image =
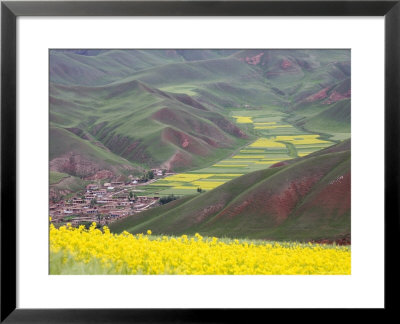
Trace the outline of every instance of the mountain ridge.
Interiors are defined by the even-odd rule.
[[[76,130],[87,137],[100,149],[104,150],[103,155],[114,154],[129,162],[138,173],[143,168],[167,167],[174,171],[191,170],[218,159],[225,157],[254,138],[255,134],[244,125],[235,124],[229,114],[229,108],[262,109],[266,108],[289,115],[288,121],[296,127],[303,128],[315,133],[327,130],[334,136],[350,132],[350,50],[267,50],[261,49],[243,50],[50,50],[50,126],[59,129]],[[57,158],[70,154],[71,150],[62,152],[56,149],[59,154],[50,156]],[[85,152],[78,150],[83,145],[75,145],[76,153],[84,156]],[[117,170],[110,165],[105,169]],[[124,174],[116,172],[116,177]],[[54,142],[61,142],[55,137]]]

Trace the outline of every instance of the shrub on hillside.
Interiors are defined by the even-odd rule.
[[[160,198],[159,202],[160,202],[161,205],[163,205],[171,201],[178,199],[178,197],[177,197],[172,194],[173,195],[168,195],[170,196]]]

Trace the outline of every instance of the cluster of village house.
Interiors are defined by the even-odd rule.
[[[142,181],[138,178],[133,178],[129,183],[119,182],[109,182],[102,185],[98,184],[87,184],[85,193],[74,197],[65,201],[59,201],[55,203],[50,203],[50,215],[53,223],[69,222],[74,226],[89,222],[95,222],[100,225],[106,225],[114,221],[156,206],[159,199],[157,193],[151,197],[134,195],[137,186],[144,184],[148,184],[165,175],[171,175],[158,169],[153,169],[155,179]]]

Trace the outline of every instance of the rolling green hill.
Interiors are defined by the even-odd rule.
[[[167,204],[129,217],[111,224],[110,229],[115,232],[127,231],[133,233],[141,233],[150,228],[154,234],[165,234],[174,235],[199,233],[206,236],[261,239],[272,240],[295,240],[302,241],[326,239],[335,240],[350,236],[350,140],[302,158],[293,159],[284,165],[258,171],[237,178],[209,192],[181,199]]]
[[[113,50],[76,50],[50,50],[50,167],[52,171],[61,172],[82,177],[93,177],[100,171],[109,171],[116,177],[128,174],[139,173],[148,168],[161,167],[176,171],[192,170],[207,166],[228,156],[240,147],[253,140],[256,136],[244,125],[238,125],[231,119],[230,108],[277,110],[289,122],[306,131],[323,133],[336,139],[348,138],[350,129],[350,51],[346,50]],[[75,169],[60,161],[70,160],[71,156],[75,157]]]
[[[111,152],[100,143],[87,137],[80,137],[74,133],[74,129],[67,130],[62,128],[50,127],[50,167],[51,171],[55,171],[79,177],[85,177],[96,174],[99,171],[108,169],[116,175],[133,174],[138,173],[143,168]]]
[[[131,75],[136,72],[158,66],[162,66],[169,63],[176,63],[197,60],[215,59],[225,57],[236,51],[207,51],[185,50],[130,50],[125,49],[121,50],[50,50],[50,81],[53,83],[87,85],[100,85],[109,83]]]
[[[351,112],[350,107],[350,99],[346,99],[335,103],[328,108],[321,112],[316,113],[315,115],[307,119],[303,126],[309,129],[322,132],[333,132],[350,133]]]
[[[236,147],[246,142],[248,136],[218,112],[211,111],[191,97],[185,94],[168,93],[151,87],[139,81],[134,80],[120,85],[113,84],[99,87],[54,85],[51,98],[52,106],[50,117],[51,122],[57,129],[72,130],[86,137],[91,138],[99,144],[98,148],[134,163],[149,167],[163,166],[172,170],[188,169],[203,165],[210,161],[217,160],[228,154]],[[68,145],[62,145],[57,136],[52,141],[51,159],[62,155],[69,154],[70,150]],[[75,150],[79,152],[79,145],[74,145]],[[86,149],[81,146],[83,155]]]

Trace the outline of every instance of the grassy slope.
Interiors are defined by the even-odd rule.
[[[171,63],[179,63],[193,61],[223,58],[235,52],[236,51],[203,51],[147,50],[101,50],[97,51],[93,50],[50,50],[50,70],[51,82],[64,84],[83,85],[99,85],[106,84],[131,75],[136,72]]]
[[[350,195],[349,183],[334,182],[341,176],[348,177],[350,173],[350,154],[345,143],[337,147],[307,158],[298,159],[288,166],[257,171],[231,181],[209,192],[177,201],[172,205],[168,204],[133,216],[111,225],[111,230],[117,232],[125,230],[136,233],[150,229],[156,234],[168,234],[177,235],[185,233],[190,234],[197,232],[209,236],[243,237],[276,240],[336,239],[350,233],[350,207],[346,205],[342,208],[337,207]],[[336,193],[331,197],[327,196],[327,191]]]
[[[197,51],[183,51],[143,50],[121,51],[95,51],[89,56],[66,52],[55,52],[51,54],[50,120],[52,126],[62,128],[77,128],[92,136],[116,155],[133,162],[154,166],[162,165],[176,155],[181,162],[177,163],[174,170],[186,170],[202,166],[226,156],[245,141],[227,120],[229,108],[249,104],[256,107],[275,106],[277,110],[294,114],[294,121],[302,120],[310,130],[329,129],[338,133],[349,129],[349,122],[345,117],[347,109],[340,109],[332,105],[321,105],[317,102],[303,105],[300,110],[289,110],[298,102],[328,86],[339,91],[341,82],[349,78],[344,64],[350,59],[348,51],[293,50]],[[244,59],[262,53],[262,58],[258,65],[247,64]],[[282,68],[283,61],[288,61],[292,66],[287,69]],[[181,147],[186,138],[190,141],[189,147]]]
[[[51,127],[50,130],[50,161],[58,157],[64,158],[68,159],[70,155],[79,155],[82,160],[83,161],[92,165],[94,169],[99,170],[106,169],[111,170],[117,174],[123,174],[127,171],[133,172],[140,170],[141,167],[126,160],[101,147],[98,146],[88,140],[83,139],[69,131],[61,128]],[[54,167],[53,170],[58,171],[65,172],[68,170],[62,170],[62,165],[60,168]],[[91,174],[78,174],[81,176],[86,176]]]
[[[162,164],[177,153],[182,151],[186,159],[186,164],[176,166],[177,171],[180,167],[189,168],[204,165],[204,162],[216,160],[229,154],[233,148],[243,145],[244,134],[241,134],[239,129],[219,113],[206,110],[202,105],[186,95],[169,94],[150,87],[138,81],[130,81],[122,85],[115,85],[96,87],[80,87],[54,86],[54,96],[65,96],[63,102],[78,102],[83,107],[92,105],[97,108],[81,109],[73,107],[68,109],[55,103],[52,108],[52,113],[57,115],[56,119],[51,117],[53,123],[62,127],[73,127],[78,128],[94,137],[114,153],[126,159],[151,166],[156,166]],[[184,140],[188,139],[189,146],[183,146]],[[175,139],[170,136],[171,132],[175,134]],[[64,112],[65,118],[61,117]]]
[[[350,133],[351,110],[350,105],[350,99],[346,99],[335,103],[325,110],[315,115],[310,118],[304,123],[304,127],[317,131],[326,132],[333,132]]]
[[[125,83],[134,80],[139,80],[150,85],[160,87],[158,86],[180,84],[199,84],[224,80],[243,78],[251,75],[254,71],[253,67],[233,58],[222,58],[203,61],[197,61],[178,63],[172,63],[144,70],[133,74],[127,78],[114,82],[115,85]]]
[[[108,83],[127,76],[137,71],[159,65],[163,65],[167,62],[181,62],[183,59],[177,55],[168,55],[162,51],[124,50],[103,51],[97,55],[89,55],[91,56],[77,54],[76,51],[65,51],[53,50],[50,54],[50,74],[52,82],[64,84],[99,85]]]
[[[49,181],[50,185],[53,185],[58,183],[65,178],[68,178],[69,176],[68,174],[57,172],[50,172],[49,177]]]
[[[51,185],[50,189],[52,193],[59,197],[68,193],[73,193],[84,190],[85,188],[91,181],[83,180],[81,178],[73,176],[68,176],[70,177],[64,178],[59,182],[53,185]]]

